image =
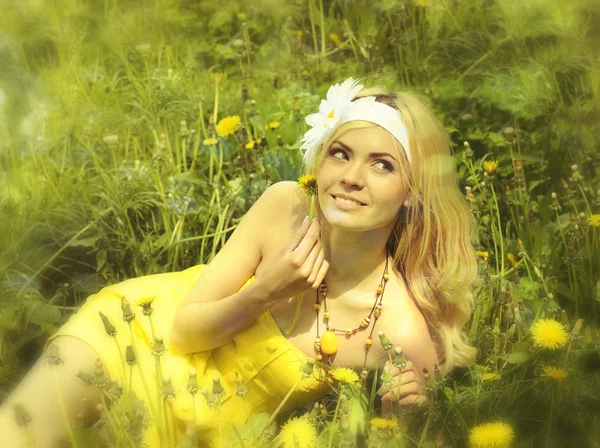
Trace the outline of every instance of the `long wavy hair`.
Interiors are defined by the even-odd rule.
[[[387,243],[397,271],[403,273],[410,293],[425,318],[440,361],[439,369],[442,375],[447,375],[455,367],[468,365],[475,361],[476,349],[470,345],[464,327],[470,318],[474,303],[473,290],[479,283],[476,254],[472,242],[476,240],[476,229],[472,213],[459,188],[454,162],[451,156],[448,136],[440,122],[416,96],[410,93],[388,91],[381,88],[362,89],[353,100],[366,96],[375,96],[376,100],[398,110],[407,128],[412,164],[409,164],[401,145],[392,138],[401,160],[400,173],[403,179],[408,179],[407,186],[411,194],[409,206],[402,207]],[[304,167],[304,174],[317,174],[329,146],[342,135],[351,129],[373,127],[378,125],[363,121],[352,121],[340,126],[329,139],[315,151]],[[317,217],[324,219],[317,200]]]

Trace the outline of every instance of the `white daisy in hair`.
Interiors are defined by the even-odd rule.
[[[307,124],[312,127],[303,137],[301,148],[305,150],[305,160],[307,160],[320,144],[325,142],[331,135],[346,113],[350,110],[354,96],[363,89],[363,85],[353,78],[349,78],[342,83],[333,85],[328,89],[327,98],[321,101],[318,113],[308,115],[305,119]]]

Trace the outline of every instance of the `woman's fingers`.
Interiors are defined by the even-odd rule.
[[[414,371],[408,371],[403,373],[399,376],[400,380],[400,386],[401,390],[407,385],[411,383],[418,383],[422,384],[419,378]],[[381,396],[389,391],[389,387],[383,387],[377,392]],[[397,381],[398,375],[394,376],[394,381],[398,382]]]
[[[419,394],[423,393],[423,385],[417,382],[410,382],[402,385],[393,387],[394,393],[402,397],[412,394]],[[386,388],[377,393],[384,399],[387,396],[391,396],[392,394],[389,388]]]

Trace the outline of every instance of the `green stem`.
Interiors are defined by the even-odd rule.
[[[258,438],[257,443],[260,441],[269,426],[276,417],[284,405],[300,383],[304,378],[301,376],[291,389],[289,391],[273,413],[271,415],[269,419]]]

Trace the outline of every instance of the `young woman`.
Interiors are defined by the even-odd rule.
[[[280,182],[269,187],[246,214],[225,246],[208,265],[201,265],[179,272],[136,278],[105,288],[91,298],[47,343],[58,347],[62,364],[54,365],[56,355],[42,357],[0,410],[0,430],[16,444],[20,438],[11,407],[18,402],[29,411],[39,446],[61,446],[68,434],[61,410],[58,387],[68,419],[90,420],[98,416],[99,392],[76,377],[77,370],[103,372],[145,401],[149,411],[157,408],[156,376],[167,382],[165,390],[173,392],[168,420],[174,422],[178,439],[185,431],[187,422],[195,419],[198,437],[202,442],[216,446],[230,434],[228,419],[238,427],[247,421],[249,413],[272,413],[301,376],[301,368],[310,357],[335,367],[350,367],[363,374],[370,369],[382,369],[387,357],[376,336],[381,331],[402,350],[408,362],[404,370],[392,369],[400,384],[399,405],[425,404],[423,369],[443,374],[473,361],[475,349],[469,345],[462,330],[471,313],[473,284],[476,280],[476,260],[471,241],[472,215],[458,187],[445,130],[427,108],[411,94],[367,88],[352,79],[331,87],[318,112],[305,119],[312,127],[303,138],[305,173],[317,175],[316,218],[309,227],[310,198],[299,190],[296,182]],[[282,411],[312,402],[328,390],[316,368],[313,375],[299,383]],[[190,394],[187,387],[191,368],[196,371],[200,389],[212,390],[215,376],[223,387],[220,410],[208,405],[211,394]],[[395,394],[382,388],[382,414],[389,413]],[[154,422],[144,432],[144,441],[151,446],[159,446]],[[303,296],[298,320],[289,334],[285,331],[293,324],[298,295]],[[245,401],[234,392],[242,380],[248,391]],[[126,346],[131,345],[128,360],[135,354],[135,367],[123,363]],[[156,359],[160,360],[161,372],[156,374]]]

